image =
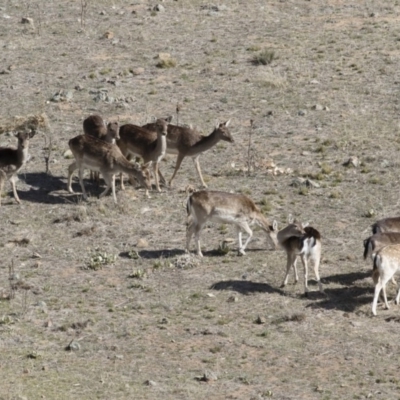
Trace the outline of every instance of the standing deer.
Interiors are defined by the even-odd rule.
[[[119,126],[118,122],[110,122],[106,125],[102,117],[98,114],[94,114],[86,118],[83,122],[83,129],[85,134],[92,136],[105,141],[109,143],[115,143],[119,138]],[[98,172],[90,171],[90,179],[99,182],[99,176]]]
[[[199,158],[202,153],[208,150],[221,140],[233,143],[234,141],[228,128],[230,120],[226,121],[226,122],[218,124],[210,135],[204,136],[194,129],[170,124],[168,125],[167,148],[167,153],[177,154],[177,158],[175,168],[168,185],[172,186],[172,182],[176,175],[181,165],[184,158],[188,156],[193,158],[196,170],[199,176],[201,183],[204,188],[207,188],[202,176],[199,162]],[[142,127],[146,129],[154,130],[153,124],[147,124]]]
[[[278,232],[278,242],[285,251],[287,255],[287,265],[285,277],[281,287],[287,286],[290,270],[293,266],[295,274],[295,283],[299,281],[296,264],[298,257],[300,257],[304,268],[304,275],[305,295],[307,296],[308,290],[308,261],[314,261],[314,272],[316,277],[320,292],[323,292],[323,289],[319,273],[319,269],[321,254],[321,235],[315,228],[302,225],[305,233],[300,236],[295,236],[285,237]],[[286,228],[281,231],[284,232]]]
[[[204,190],[195,192],[187,199],[187,208],[188,220],[186,242],[186,251],[190,252],[190,244],[192,236],[195,235],[196,247],[198,256],[202,257],[200,242],[200,234],[206,222],[210,221],[224,223],[232,224],[236,226],[238,235],[239,255],[245,255],[245,249],[252,237],[253,233],[249,225],[257,224],[267,233],[270,240],[276,246],[277,242],[274,228],[251,199],[243,194],[238,194],[219,191],[210,191]],[[244,244],[242,242],[242,231],[246,232],[248,236]]]
[[[100,198],[104,196],[111,188],[113,197],[115,203],[117,203],[115,188],[115,174],[123,172],[133,176],[146,188],[146,196],[148,196],[148,190],[150,187],[150,178],[147,168],[139,169],[141,168],[129,162],[123,155],[117,145],[103,141],[89,135],[79,135],[69,141],[69,146],[74,156],[76,161],[69,166],[68,171],[68,192],[74,193],[71,186],[72,174],[75,169],[79,168],[79,179],[84,199],[88,199],[83,182],[83,172],[84,168],[89,168],[95,171],[99,171],[102,175],[107,185],[106,189],[100,194]]]
[[[395,245],[390,245],[382,248],[377,252],[373,254],[374,261],[373,268],[373,272],[372,276],[375,284],[374,296],[372,306],[372,311],[373,315],[377,315],[376,311],[378,300],[381,291],[382,289],[384,302],[387,309],[389,309],[386,292],[386,285],[389,280],[392,280],[396,272],[400,271],[400,243]],[[400,287],[394,302],[399,305],[400,297]]]
[[[159,181],[159,164],[165,155],[167,147],[167,143],[168,121],[164,119],[157,119],[157,121],[151,125],[154,126],[154,132],[136,125],[128,124],[121,126],[119,134],[120,136],[119,140],[117,140],[117,144],[124,156],[128,159],[133,155],[140,156],[143,160],[144,164],[148,166],[152,165],[154,173],[157,192],[161,192]],[[121,172],[121,188],[124,189],[123,177]]]
[[[21,204],[16,188],[16,183],[17,175],[28,159],[29,140],[36,134],[35,130],[30,132],[19,132],[16,136],[18,139],[18,147],[16,148],[0,147],[0,194],[2,191],[6,180],[9,179],[11,183],[14,197],[17,203]],[[1,204],[1,193],[0,195],[0,206]]]

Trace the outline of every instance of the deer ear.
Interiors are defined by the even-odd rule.
[[[306,222],[301,224],[302,228],[304,228],[308,226],[309,226],[309,222]]]
[[[225,127],[229,127],[227,126],[229,125],[231,120],[230,119],[223,124]]]
[[[278,224],[276,220],[274,220],[272,226],[273,231],[277,231],[278,229]]]
[[[294,218],[292,214],[289,214],[288,217],[288,223],[290,224],[294,223]]]
[[[173,117],[171,114],[170,116],[166,117],[165,120],[166,122],[170,123],[172,121]]]

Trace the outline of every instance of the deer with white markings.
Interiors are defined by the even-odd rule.
[[[293,266],[295,277],[295,284],[299,280],[296,266],[297,260],[300,256],[304,269],[304,290],[306,297],[309,291],[308,284],[308,265],[309,261],[313,261],[314,265],[314,273],[321,293],[323,289],[319,273],[319,268],[321,256],[321,235],[315,228],[307,226],[303,224],[304,233],[301,235],[286,237],[289,235],[279,235],[279,232],[284,232],[288,227],[278,232],[277,236],[279,244],[285,251],[287,255],[287,264],[285,277],[281,287],[287,286],[290,271]],[[290,224],[289,226],[289,233],[290,231]]]
[[[374,263],[373,266],[373,273],[372,275],[375,286],[374,296],[372,306],[372,311],[373,315],[377,315],[377,307],[378,299],[382,289],[384,302],[387,309],[389,309],[389,304],[387,300],[386,289],[386,285],[389,280],[393,280],[394,275],[400,270],[400,243],[395,245],[390,245],[382,248],[377,252],[373,254]],[[400,287],[394,302],[399,305],[400,297]]]
[[[28,149],[29,151],[29,141],[36,133],[36,131],[32,131],[28,132],[19,132],[15,135],[18,140],[18,148],[0,147],[0,194],[2,191],[6,180],[9,179],[11,183],[14,197],[17,203],[21,204],[16,188],[17,175],[29,158]],[[1,194],[0,196],[0,206],[1,204]]]

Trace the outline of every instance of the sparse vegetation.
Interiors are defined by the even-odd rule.
[[[15,132],[28,115],[47,115],[49,124],[43,124],[30,144],[30,159],[19,174],[20,207],[13,202],[10,184],[3,186],[1,207],[0,326],[2,349],[0,399],[194,399],[302,399],[331,400],[399,397],[399,378],[395,363],[398,346],[399,308],[393,304],[389,310],[379,309],[377,318],[370,318],[373,289],[370,261],[362,262],[362,243],[375,219],[398,215],[399,120],[398,72],[398,2],[337,2],[239,2],[162,1],[157,12],[149,2],[45,2],[13,0],[1,7],[2,64],[0,68],[0,146],[16,146]],[[320,271],[326,295],[318,293],[311,265],[309,297],[302,296],[302,268],[298,264],[300,282],[281,288],[286,262],[283,252],[271,250],[264,231],[255,226],[244,257],[238,257],[235,227],[207,222],[202,234],[203,258],[196,257],[194,240],[190,253],[185,253],[186,188],[201,189],[192,160],[184,160],[173,188],[163,187],[148,200],[139,184],[121,191],[117,176],[117,207],[108,195],[98,199],[105,186],[84,179],[90,199],[83,201],[77,176],[72,182],[76,194],[67,193],[68,140],[82,132],[82,119],[94,112],[111,122],[144,124],[159,116],[175,115],[177,103],[182,106],[173,124],[191,125],[204,135],[210,133],[217,123],[229,120],[235,144],[222,143],[201,155],[200,162],[209,189],[244,193],[253,199],[268,219],[283,228],[290,213],[317,228],[322,233],[322,262]],[[166,181],[172,176],[176,155],[167,155],[160,167]],[[396,288],[390,284],[387,289],[389,301],[395,298]],[[275,171],[262,164],[273,159]],[[174,60],[156,67],[161,58]],[[34,21],[23,24],[19,20],[26,16]],[[50,102],[54,93],[66,94]],[[359,161],[345,166],[348,159]],[[15,270],[10,274],[11,259]]]

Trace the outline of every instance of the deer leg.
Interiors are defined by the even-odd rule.
[[[197,255],[201,257],[203,257],[202,251],[201,250],[200,239],[200,235],[202,228],[203,230],[203,225],[202,225],[197,222],[194,228],[195,235],[195,239],[197,251]]]
[[[74,193],[73,189],[72,188],[72,177],[73,173],[78,167],[76,161],[74,161],[68,168],[68,178],[67,189],[69,193]]]
[[[308,284],[308,265],[307,256],[303,254],[300,255],[301,259],[304,269],[304,284],[305,288],[304,290],[305,296],[307,296],[309,291]]]
[[[296,260],[296,255],[293,254],[288,252],[287,255],[287,259],[286,272],[283,283],[282,282],[281,288],[285,287],[287,285],[290,271],[291,267],[295,264]]]
[[[395,304],[398,305],[400,300],[400,287],[399,287],[397,295],[395,300]]]
[[[177,159],[174,171],[172,176],[169,182],[169,186],[172,187],[172,182],[176,175],[176,174],[178,171],[184,158],[184,155],[182,153],[178,153]]]
[[[159,166],[158,162],[154,162],[153,165],[153,171],[155,179],[156,188],[158,192],[162,192],[161,191],[159,183],[159,177],[158,170]]]
[[[158,166],[158,172],[160,180],[162,184],[162,185],[166,186],[166,181],[164,177],[159,168]]]
[[[186,252],[190,253],[190,245],[191,239],[195,231],[196,226],[196,222],[193,218],[189,216],[188,218],[186,234]]]
[[[80,166],[79,169],[79,181],[80,183],[83,196],[83,197],[86,201],[88,199],[86,191],[84,186],[83,179],[83,167]]]
[[[319,272],[320,258],[318,257],[316,258],[314,258],[314,269],[315,277],[316,277],[319,289],[319,290],[322,294],[324,291],[320,278]]]
[[[203,179],[200,167],[199,160],[200,154],[193,158],[193,161],[195,165],[196,170],[198,174],[203,187],[206,188],[207,188],[207,186]]]
[[[104,171],[102,171],[102,174],[107,186],[105,190],[99,195],[99,198],[101,198],[107,194],[110,190],[111,189],[115,205],[116,203],[117,205],[117,200],[115,190],[115,175],[113,174],[108,173]]]
[[[22,203],[21,202],[17,193],[16,186],[16,175],[12,175],[10,179],[10,180],[12,187],[14,197],[18,204]]]
[[[253,233],[247,222],[244,222],[237,226],[238,233],[239,251],[239,255],[245,255],[245,250],[252,237]],[[248,236],[243,246],[242,243],[242,234],[241,229],[243,229],[248,235]]]
[[[4,171],[0,170],[0,207],[1,205],[1,199],[4,186],[4,184],[6,180],[6,175]]]

